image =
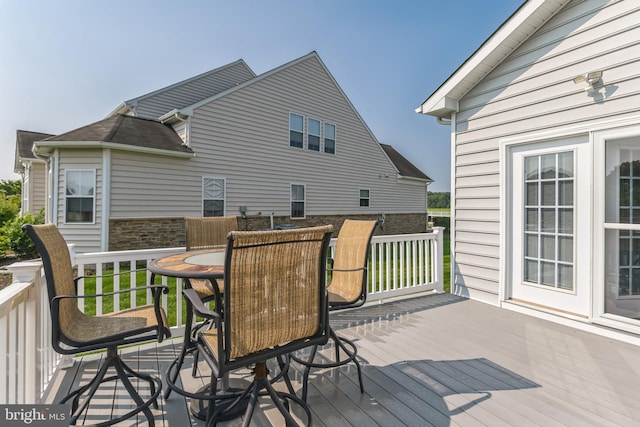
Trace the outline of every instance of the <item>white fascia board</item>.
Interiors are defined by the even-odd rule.
[[[443,118],[450,118],[452,113],[457,111],[457,101],[463,97],[471,88],[499,64],[514,50],[544,23],[562,8],[570,0],[528,0],[494,33],[489,37],[479,49],[475,52],[434,92],[417,108],[415,112]],[[456,104],[455,109],[451,109],[453,100]],[[531,25],[534,21],[537,25]],[[501,54],[495,54],[498,50]],[[475,83],[469,85],[470,81]]]
[[[155,154],[183,158],[191,158],[196,156],[195,153],[189,153],[145,147],[113,143],[109,142],[85,141],[53,141],[49,142],[38,142],[34,143],[34,151],[40,154],[53,152],[55,149],[74,148],[89,148],[93,149],[98,148],[105,148],[117,150],[151,154]]]

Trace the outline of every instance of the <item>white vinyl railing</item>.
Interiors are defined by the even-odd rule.
[[[0,367],[5,375],[0,375],[0,404],[39,403],[45,394],[50,381],[62,358],[53,349],[51,343],[51,325],[45,281],[40,261],[14,263],[7,268],[13,275],[13,284],[0,291],[0,359]],[[375,302],[419,292],[443,292],[443,228],[435,227],[432,233],[380,236],[373,236],[370,252],[368,301]],[[151,260],[181,252],[184,248],[159,249],[75,254],[71,248],[72,260],[78,271],[78,276],[88,276],[78,282],[78,293],[104,293],[150,284],[151,274],[145,268]],[[148,290],[143,293],[126,293],[119,296],[99,298],[95,303],[89,303],[79,298],[79,307],[87,313],[100,314],[151,303],[151,294]],[[171,292],[162,295],[162,302],[175,335],[181,334],[184,327],[185,311],[181,293],[182,281],[165,277],[157,277],[155,281],[169,286]],[[335,247],[336,239],[332,239],[330,253]]]

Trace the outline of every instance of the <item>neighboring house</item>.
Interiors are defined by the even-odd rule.
[[[389,146],[381,146],[315,52],[257,76],[241,60],[123,103],[105,119],[61,135],[33,141],[34,154],[48,161],[51,193],[48,217],[79,252],[178,246],[184,244],[183,221],[184,216],[238,215],[240,229],[256,229],[288,224],[299,226],[333,223],[338,227],[346,217],[384,219],[381,229],[384,233],[425,232],[427,185],[432,181]]]
[[[32,153],[33,142],[48,138],[54,135],[42,133],[19,130],[16,133],[16,147],[14,171],[22,176],[22,188],[21,211],[23,214],[29,212],[36,214],[46,207],[48,195],[47,188],[47,164],[45,159],[38,158]]]
[[[450,124],[452,131],[452,293],[577,325],[596,324],[640,334],[640,23],[640,2],[631,1],[577,0],[532,0],[526,2],[416,110]]]

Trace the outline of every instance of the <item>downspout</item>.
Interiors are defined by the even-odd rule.
[[[105,252],[108,251],[109,244],[110,218],[111,172],[111,149],[103,149],[102,176],[102,190],[101,223],[101,251]]]
[[[437,116],[436,119],[438,123],[438,124],[445,125],[451,125],[452,122],[451,119],[448,119],[448,120],[445,118]]]
[[[54,209],[53,198],[56,188],[53,177],[58,175],[52,171],[53,166],[57,163],[51,159],[55,156],[51,154],[44,154],[38,153],[35,144],[31,150],[36,159],[40,159],[45,161],[47,165],[46,172],[46,192],[45,196],[46,200],[45,217],[45,223],[54,223]]]

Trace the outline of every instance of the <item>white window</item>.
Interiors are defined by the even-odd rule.
[[[524,246],[524,260],[523,280],[526,282],[558,289],[573,290],[574,246],[574,151],[566,151],[540,155],[526,156],[524,160]]]
[[[320,134],[321,128],[321,124],[319,120],[308,118],[308,149],[314,151],[320,151],[320,141],[321,137]]]
[[[333,124],[324,122],[324,152],[326,153],[335,154],[336,144],[336,126]]]
[[[65,170],[65,223],[94,223],[95,217],[95,192],[96,174],[95,170]]]
[[[370,205],[370,190],[368,189],[360,189],[359,192],[359,198],[360,196],[359,202],[359,206],[362,207],[369,207]]]
[[[300,115],[294,113],[290,113],[289,121],[290,139],[290,146],[299,148],[303,148],[304,134],[304,117]]]
[[[305,218],[306,193],[304,184],[291,184],[291,212],[290,214],[291,218],[296,218],[300,219]]]
[[[203,217],[224,216],[225,214],[226,179],[219,177],[203,177],[202,186],[203,210]]]

